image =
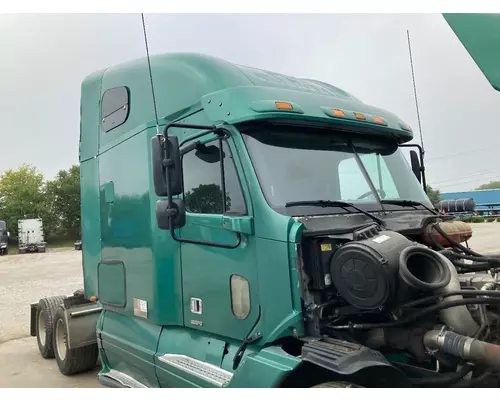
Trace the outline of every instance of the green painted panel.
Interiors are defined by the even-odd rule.
[[[474,61],[493,87],[500,92],[500,14],[463,14],[443,14],[443,16]]]
[[[120,307],[125,307],[127,302],[126,293],[126,270],[123,262],[110,260],[106,261],[102,261],[98,267],[98,296],[99,300],[102,304]]]
[[[228,387],[233,388],[267,388],[278,387],[288,374],[296,368],[302,362],[299,358],[289,355],[280,348],[276,346],[272,346],[247,356],[235,373]]]
[[[280,242],[259,238],[256,239],[257,252],[257,260],[259,293],[262,305],[261,318],[255,331],[261,332],[264,342],[271,342],[283,335],[290,336],[294,327],[301,326],[302,322],[301,318],[293,307],[291,291],[290,270],[288,252],[288,244],[285,242]]]
[[[211,121],[225,121],[232,124],[248,121],[273,118],[300,121],[315,121],[340,126],[349,126],[370,129],[366,134],[373,135],[397,136],[403,143],[412,140],[414,134],[401,127],[406,125],[400,118],[389,112],[363,103],[351,98],[320,95],[304,91],[297,91],[268,87],[253,87],[249,86],[225,89],[215,93],[211,93],[203,97],[202,104],[205,111]],[[297,105],[303,113],[291,113],[287,111],[280,111],[276,109],[272,112],[266,110],[256,111],[255,104],[259,104],[262,99],[269,99],[273,102],[290,102]],[[337,118],[325,113],[324,109],[340,109],[345,112],[345,118]],[[366,120],[359,120],[354,117],[354,112],[365,113]],[[376,124],[373,119],[374,115],[383,118],[385,124]]]
[[[155,364],[154,360],[158,341],[161,331],[161,327],[155,325],[145,320],[139,318],[131,317],[110,311],[106,311],[102,324],[102,329],[98,329],[106,356],[108,367],[132,376],[133,378],[150,387],[159,387],[155,372]]]
[[[82,83],[81,88],[80,113],[80,153],[79,158],[81,162],[88,160],[97,155],[99,140],[99,132],[97,127],[100,125],[100,104],[101,80],[104,70],[100,70],[93,73],[86,77]]]
[[[100,202],[98,167],[98,158],[93,158],[81,163],[80,167],[81,203],[81,223],[82,243],[84,243],[82,250],[82,257],[84,281],[84,288],[86,297],[97,296],[98,289],[97,278],[97,268],[101,258]]]

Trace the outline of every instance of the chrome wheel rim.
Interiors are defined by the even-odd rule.
[[[55,334],[56,338],[56,349],[58,356],[60,360],[64,360],[66,356],[66,331],[62,320],[58,319],[56,326],[56,330]]]

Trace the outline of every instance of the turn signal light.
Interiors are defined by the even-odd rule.
[[[275,102],[276,106],[277,109],[282,110],[293,110],[293,108],[292,104],[285,102]]]
[[[366,120],[366,118],[364,114],[358,112],[354,112],[354,115],[357,119],[362,120]]]
[[[96,296],[92,296],[88,299],[92,302],[96,302],[97,301],[97,297]]]
[[[412,128],[408,125],[404,123],[400,123],[401,128],[404,130],[409,131],[407,132],[412,132]]]

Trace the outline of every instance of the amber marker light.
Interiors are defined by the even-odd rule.
[[[276,106],[277,109],[282,110],[293,110],[293,105],[287,102],[275,102]]]

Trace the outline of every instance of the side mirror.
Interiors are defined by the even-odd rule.
[[[169,207],[169,200],[162,199],[157,201],[156,206],[156,215],[158,227],[165,230],[171,230],[170,221],[172,216],[173,229],[182,228],[185,224],[186,217],[186,213],[184,205],[184,201],[181,199],[172,199],[172,205],[173,206]]]
[[[157,196],[175,196],[182,193],[182,169],[179,142],[177,136],[169,136],[166,142],[162,136],[155,135],[152,139],[152,158],[153,174],[155,190]]]
[[[412,150],[410,151],[411,167],[413,172],[419,182],[422,183],[422,171],[418,155],[417,155],[416,151]]]

